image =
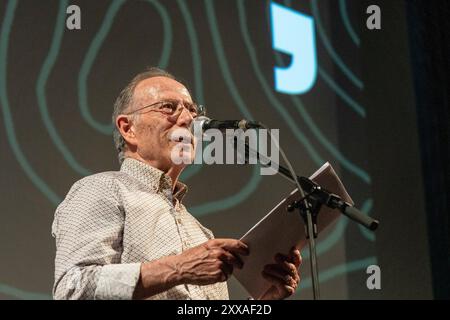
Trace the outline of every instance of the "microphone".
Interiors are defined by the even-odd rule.
[[[219,120],[211,119],[205,116],[198,116],[191,124],[191,132],[196,128],[200,128],[203,132],[209,129],[217,129],[221,130],[230,129],[240,129],[245,130],[253,128],[262,128],[260,123],[256,121],[249,121],[244,119],[240,120]]]

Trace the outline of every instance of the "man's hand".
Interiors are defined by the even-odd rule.
[[[182,283],[201,285],[213,284],[213,283],[226,281],[232,273],[234,268],[243,268],[243,263],[239,255],[249,255],[248,246],[239,240],[231,239],[212,239],[200,245],[190,249],[177,256],[175,266],[180,276]]]
[[[153,261],[142,264],[140,278],[135,289],[133,296],[134,299],[143,299],[167,290],[175,286],[182,284],[187,284],[206,285],[226,281],[233,271],[234,267],[240,268],[244,267],[239,255],[249,255],[248,246],[239,240],[231,239],[214,239],[185,251],[179,255],[169,256]]]
[[[272,284],[268,291],[263,294],[259,299],[264,300],[277,300],[286,298],[293,294],[297,288],[300,281],[300,277],[298,269],[302,261],[299,249],[292,248],[288,256],[278,253],[274,258],[276,263],[266,265],[262,273],[263,277]]]

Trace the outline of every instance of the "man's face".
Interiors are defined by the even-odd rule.
[[[187,164],[174,164],[173,159],[174,155],[188,160],[193,161],[195,154],[195,143],[194,138],[189,129],[193,118],[189,111],[180,104],[185,103],[192,104],[192,99],[187,89],[180,83],[172,79],[165,77],[154,77],[141,81],[135,88],[132,111],[163,101],[176,101],[180,102],[177,110],[173,115],[168,115],[162,112],[156,111],[151,107],[136,112],[134,124],[134,129],[136,138],[137,152],[141,158],[154,164],[159,169],[166,172],[172,167],[178,166],[183,167]],[[184,144],[180,145],[181,141],[184,137]]]

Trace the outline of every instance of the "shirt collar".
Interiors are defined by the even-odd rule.
[[[154,192],[161,193],[170,199],[174,198],[181,202],[188,190],[187,186],[179,181],[176,183],[174,192],[172,193],[172,179],[162,171],[148,164],[132,158],[126,158],[122,163],[120,171],[126,173],[150,188]]]

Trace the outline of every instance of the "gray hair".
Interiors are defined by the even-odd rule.
[[[115,123],[117,117],[121,114],[125,113],[131,107],[133,103],[134,93],[136,86],[142,81],[149,78],[156,77],[165,77],[181,82],[177,79],[171,74],[166,71],[155,67],[151,67],[146,70],[136,75],[127,85],[120,93],[116,100],[114,104],[114,110],[112,115],[113,131],[113,138],[115,147],[118,152],[118,158],[120,165],[124,161],[126,148],[127,148],[125,139],[122,136]]]

